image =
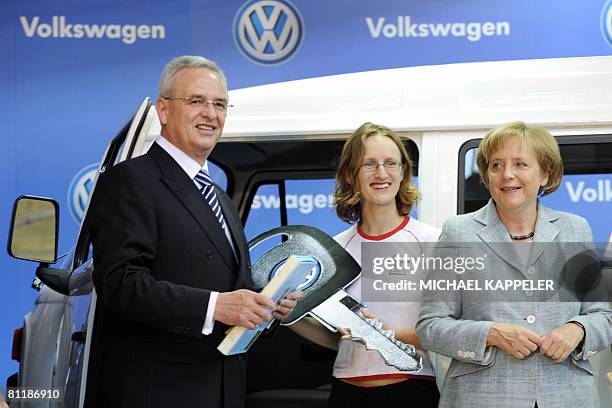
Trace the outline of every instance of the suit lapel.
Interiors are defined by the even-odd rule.
[[[497,213],[494,202],[491,198],[487,205],[476,212],[475,219],[484,225],[484,226],[477,234],[483,241],[493,252],[522,273],[524,273],[525,266],[522,263],[513,245],[508,232],[505,226]]]
[[[162,175],[161,180],[176,197],[190,214],[191,214],[204,233],[208,236],[210,241],[220,254],[223,259],[230,269],[235,268],[235,262],[233,254],[224,232],[209,206],[204,201],[200,193],[195,185],[175,161],[160,147],[155,143],[148,152],[160,168]]]
[[[544,252],[546,248],[550,248],[550,243],[554,241],[560,232],[559,228],[551,222],[559,218],[557,213],[545,207],[540,203],[538,203],[538,210],[536,223],[534,240],[529,262],[529,266],[533,265]]]

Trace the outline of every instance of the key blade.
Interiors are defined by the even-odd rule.
[[[387,364],[393,366],[402,371],[417,371],[421,369],[422,363],[420,356],[416,352],[414,346],[400,342],[392,337],[390,332],[382,329],[382,323],[377,319],[365,319],[359,312],[363,305],[343,290],[339,290],[327,300],[311,310],[310,314],[316,318],[325,326],[335,328],[339,327],[350,329],[352,340],[363,341],[367,350],[376,350],[383,358]]]

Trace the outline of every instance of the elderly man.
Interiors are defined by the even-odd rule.
[[[229,325],[237,325],[252,328],[270,317],[269,309],[276,318],[287,317],[300,294],[296,292],[276,306],[269,298],[246,289],[250,267],[248,248],[238,215],[228,196],[210,181],[207,159],[222,134],[228,106],[226,79],[216,64],[201,57],[183,56],[171,61],[162,74],[156,106],[162,127],[161,136],[146,155],[117,165],[100,178],[91,204],[90,217],[95,263],[94,282],[99,297],[86,397],[86,407],[242,407],[244,399],[246,360],[240,356],[224,357],[216,349]]]

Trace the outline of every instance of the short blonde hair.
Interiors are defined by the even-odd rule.
[[[539,164],[542,170],[548,177],[548,182],[542,188],[541,195],[547,195],[557,190],[560,185],[563,172],[563,163],[557,142],[547,129],[540,127],[531,127],[522,122],[519,121],[499,126],[489,131],[479,144],[477,158],[476,158],[482,182],[489,189],[488,170],[492,154],[503,144],[508,140],[515,137],[534,151]]]
[[[415,201],[419,198],[419,194],[412,181],[412,162],[400,138],[390,129],[384,126],[366,122],[353,132],[344,144],[336,177],[335,195],[336,205],[336,210],[338,217],[347,222],[353,222],[361,220],[362,210],[360,199],[360,193],[356,190],[357,182],[357,175],[361,167],[364,153],[364,143],[369,136],[379,135],[388,137],[393,141],[400,151],[403,175],[398,192],[395,198],[397,210],[401,216],[409,213]]]

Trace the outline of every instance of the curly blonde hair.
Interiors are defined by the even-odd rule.
[[[400,138],[390,129],[384,126],[366,122],[353,132],[343,146],[340,162],[336,175],[335,193],[336,207],[336,213],[340,219],[352,223],[360,220],[362,215],[360,191],[356,191],[357,181],[357,175],[362,165],[364,149],[364,143],[368,137],[376,135],[389,137],[399,149],[401,156],[401,163],[403,175],[398,192],[395,198],[397,210],[400,215],[405,215],[409,213],[413,205],[419,199],[419,194],[412,181],[412,162]]]

